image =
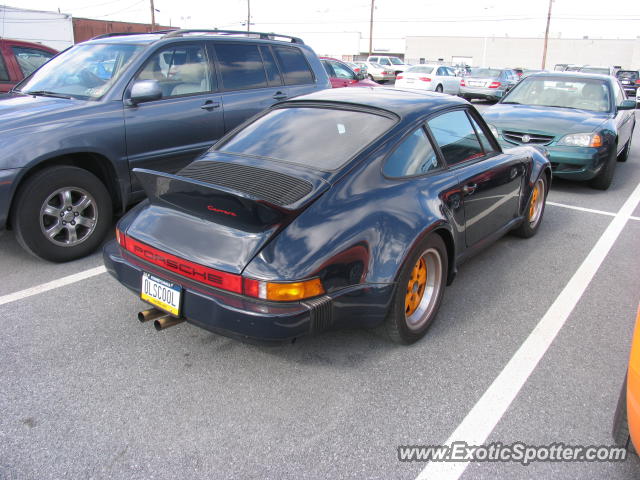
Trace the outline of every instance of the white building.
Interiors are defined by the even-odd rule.
[[[62,50],[74,44],[73,26],[71,15],[62,13],[22,9],[0,5],[0,37],[42,44],[58,50]]]

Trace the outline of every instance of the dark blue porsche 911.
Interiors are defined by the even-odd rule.
[[[149,197],[119,221],[116,240],[105,247],[104,257],[108,272],[154,307],[139,314],[140,321],[153,319],[158,330],[185,320],[198,326],[230,336],[268,340],[285,340],[339,326],[375,326],[384,322],[392,340],[410,344],[423,336],[437,313],[446,285],[454,279],[458,263],[510,230],[525,238],[535,234],[541,222],[552,173],[545,154],[533,147],[519,147],[503,152],[478,112],[467,102],[451,96],[376,88],[326,90],[277,104],[228,134],[204,155],[176,174],[135,170]]]

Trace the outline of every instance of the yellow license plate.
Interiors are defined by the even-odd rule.
[[[180,304],[182,288],[180,286],[156,277],[144,272],[142,276],[141,293],[141,299],[170,314],[177,317],[180,315]]]

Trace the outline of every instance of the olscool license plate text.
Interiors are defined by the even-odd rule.
[[[141,295],[141,299],[175,316],[179,316],[180,310],[181,287],[165,280],[155,277],[145,272],[142,276]]]

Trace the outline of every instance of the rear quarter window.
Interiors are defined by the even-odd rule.
[[[291,85],[310,84],[314,83],[314,76],[304,55],[297,47],[288,47],[276,46],[274,51],[281,67],[286,84]]]
[[[9,81],[9,77],[5,62],[3,57],[0,52],[0,81],[5,81],[3,82]]]

